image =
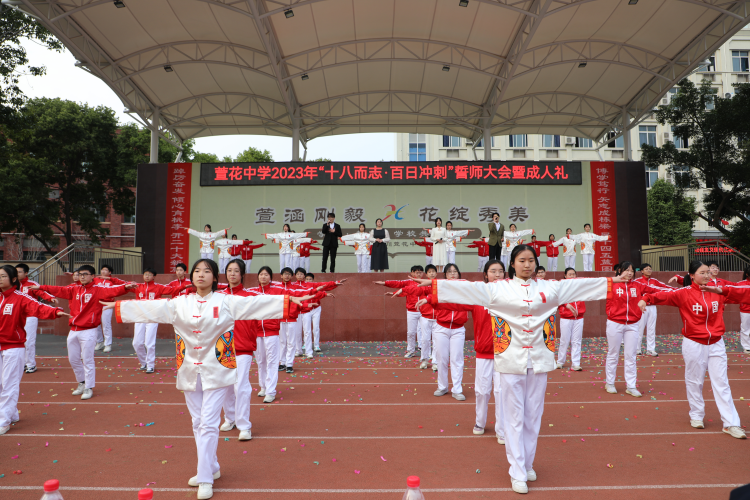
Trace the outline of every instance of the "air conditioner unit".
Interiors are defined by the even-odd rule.
[[[670,101],[669,97],[666,97],[666,96],[662,98],[661,103],[663,105],[668,105]]]
[[[566,137],[565,140],[565,144],[568,145],[575,145],[576,139],[575,137]]]
[[[669,132],[664,132],[663,137],[665,143],[671,141],[671,133]]]
[[[467,140],[466,141],[466,146],[473,146],[474,142],[475,141]]]
[[[740,82],[746,83],[746,82],[750,81],[749,75],[745,74],[738,74],[737,77],[737,81]]]

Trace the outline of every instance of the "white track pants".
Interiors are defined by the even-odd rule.
[[[571,268],[575,269],[576,255],[571,255],[573,256],[564,256],[565,268]]]
[[[222,257],[223,258],[219,258],[219,270],[220,274],[225,274],[226,272],[226,268],[229,263],[233,258],[233,257],[226,258]]]
[[[416,349],[417,343],[420,336],[420,322],[421,314],[418,312],[407,311],[407,353],[414,353]]]
[[[508,265],[509,255],[501,255],[500,259],[504,266],[505,266],[506,272],[507,274]]]
[[[237,380],[232,389],[228,390],[225,398],[223,404],[225,419],[234,422],[239,430],[250,430],[252,426],[250,419],[250,402],[252,395],[252,386],[249,378],[249,374],[254,356],[245,354],[236,356],[237,372]]]
[[[646,345],[648,351],[656,351],[655,338],[655,329],[657,318],[657,310],[656,306],[647,306],[645,311],[642,315],[641,321],[639,323],[639,337],[637,346],[637,350],[641,350],[644,329],[646,333]]]
[[[297,322],[301,325],[303,331],[304,343],[304,348],[306,356],[312,356],[313,354],[312,320],[313,313],[312,311],[298,316]]]
[[[213,474],[220,470],[216,452],[217,452],[222,405],[226,398],[226,394],[232,390],[232,386],[203,391],[200,374],[197,374],[196,391],[184,391],[186,401],[192,420],[193,429],[197,450],[197,479],[199,483],[213,483]]]
[[[425,257],[426,261],[426,266],[432,264],[433,257],[431,256],[427,256]]]
[[[309,268],[310,258],[309,256],[305,257],[302,257],[301,260],[302,261],[301,266],[302,267],[304,268],[306,272],[309,272]]]
[[[24,372],[25,348],[12,348],[0,351],[0,427],[8,426],[14,421],[18,420],[19,416],[17,406],[20,390],[20,382]]]
[[[86,389],[93,389],[95,386],[95,365],[94,356],[97,332],[97,328],[78,331],[70,331],[67,340],[68,358],[77,382],[85,382]]]
[[[293,367],[295,355],[296,343],[295,335],[296,331],[296,322],[291,323],[289,322],[281,322],[279,337],[280,347],[280,355],[279,357],[280,363],[288,367]]]
[[[213,260],[213,251],[211,252],[205,253],[201,252],[200,255],[201,255],[201,259],[208,259]]]
[[[494,359],[476,358],[475,385],[476,409],[476,427],[485,428],[487,420],[489,401],[494,388],[495,412],[495,433],[497,437],[504,437],[503,424],[503,415],[500,382],[500,374],[494,370]]]
[[[244,259],[245,267],[245,272],[248,273],[250,272],[251,268],[252,259]]]
[[[575,320],[560,318],[560,341],[558,349],[558,363],[564,364],[566,360],[568,345],[570,345],[572,366],[580,366],[581,354],[582,335],[584,322],[583,318]],[[618,355],[619,358],[619,350]]]
[[[611,385],[615,384],[620,348],[624,340],[624,378],[628,388],[636,388],[637,376],[636,356],[638,339],[638,323],[628,324],[626,325],[607,320],[606,325],[606,331],[608,346],[608,350],[606,364],[606,383]]]
[[[450,365],[450,370],[452,382],[451,392],[455,394],[462,393],[462,380],[464,368],[464,358],[463,349],[465,341],[465,327],[450,329],[436,324],[433,333],[434,339],[436,360],[438,364],[437,380],[439,390],[448,390],[448,370]]]
[[[556,257],[549,257],[548,255],[547,260],[547,271],[554,272],[558,271],[557,270],[558,258]]]
[[[740,312],[741,323],[740,340],[742,348],[745,350],[750,350],[750,313],[746,313]]]
[[[455,258],[456,252],[454,251],[448,251],[447,254],[447,263],[451,263],[455,264]]]
[[[255,357],[258,368],[259,388],[264,391],[267,396],[275,396],[278,379],[279,356],[280,352],[280,340],[278,335],[263,337],[256,337],[257,346]]]
[[[421,360],[426,360],[431,359],[432,349],[432,340],[433,330],[436,324],[436,320],[420,317],[420,322],[421,336],[419,340],[421,352]]]
[[[311,321],[312,325],[313,337],[314,347],[319,348],[320,346],[320,320],[322,309],[320,306],[313,309],[311,313],[312,317]]]
[[[593,254],[582,254],[583,260],[584,271],[593,271],[594,263],[594,259],[595,255]]]
[[[25,346],[25,365],[30,368],[35,367],[36,363],[35,357],[36,349],[35,350],[37,336],[38,324],[38,318],[34,317],[27,317],[25,324],[26,339]]]
[[[485,266],[489,259],[489,257],[487,256],[482,256],[478,257],[478,272],[483,272]]]
[[[104,342],[104,346],[111,346],[112,342],[112,321],[113,309],[107,309],[102,311],[101,324],[97,332],[97,342]]]
[[[368,255],[366,254],[356,254],[357,266],[357,272],[360,273],[366,273],[370,272],[369,268],[365,267],[367,264],[368,258],[367,260]]]
[[[303,349],[303,323],[298,316],[297,322],[296,320],[294,331],[295,341],[295,355],[302,353]]]
[[[727,358],[725,345],[723,339],[711,345],[700,344],[688,338],[683,338],[682,347],[682,352],[685,363],[685,377],[688,401],[690,406],[690,418],[696,420],[703,420],[705,413],[705,407],[702,390],[705,379],[706,370],[708,370],[713,392],[713,396],[720,413],[724,427],[741,426],[740,418],[734,404],[727,375]]]
[[[136,323],[135,326],[134,336],[132,344],[141,366],[146,365],[148,369],[154,369],[155,363],[155,346],[158,323]]]
[[[290,254],[279,254],[280,265],[279,272],[286,267],[291,267],[292,263],[292,259],[291,261],[292,255]]]
[[[532,368],[528,368],[526,375],[500,373],[500,380],[506,455],[510,464],[509,474],[512,478],[522,481],[527,481],[527,471],[532,470],[533,466],[544,407],[544,400],[547,383],[547,373],[534,373]]]

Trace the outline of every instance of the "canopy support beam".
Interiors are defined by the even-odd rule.
[[[160,110],[158,107],[154,107],[151,120],[151,135],[150,154],[150,158],[149,163],[158,163],[159,141],[159,132]]]

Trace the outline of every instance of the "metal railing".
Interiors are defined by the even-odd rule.
[[[102,265],[107,264],[111,266],[115,275],[130,274],[141,274],[143,265],[143,252],[129,250],[101,248],[86,242],[75,242],[56,254],[41,265],[29,273],[29,278],[41,284],[50,285],[55,285],[57,276],[73,271],[83,265],[91,265],[98,272]]]
[[[689,264],[692,260],[711,261],[716,261],[722,271],[743,271],[746,267],[750,267],[750,259],[736,249],[719,240],[715,240],[679,245],[661,246],[641,248],[641,262],[650,264],[654,271],[664,271],[687,272]]]

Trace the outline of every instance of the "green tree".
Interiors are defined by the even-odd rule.
[[[670,183],[660,179],[654,183],[647,195],[647,202],[650,244],[671,245],[689,243],[693,241],[692,232],[694,224],[698,217],[696,213],[696,199],[685,195],[683,190],[678,189]]]
[[[191,161],[198,163],[219,163],[219,159],[218,156],[212,153],[206,153],[196,152]]]
[[[251,146],[246,149],[239,154],[237,158],[234,159],[235,162],[274,162],[270,152],[266,150],[261,151]],[[229,160],[225,157],[224,161],[232,161],[231,159]]]
[[[312,160],[310,160],[310,162],[315,163],[325,163],[333,161],[329,158],[321,158],[323,157]]]
[[[118,127],[114,111],[105,107],[94,107],[58,99],[32,99],[20,109],[16,127],[5,129],[10,141],[5,147],[5,157],[9,160],[2,173],[12,176],[12,182],[4,182],[0,196],[7,201],[15,190],[22,195],[26,209],[15,207],[15,215],[4,209],[0,218],[0,225],[5,231],[22,232],[34,237],[42,243],[48,251],[52,251],[49,226],[63,234],[68,244],[73,241],[74,223],[96,244],[109,231],[101,225],[100,214],[108,214],[110,207],[118,214],[132,215],[134,211],[134,195],[127,165],[122,163],[123,159],[117,133]]]
[[[729,237],[730,242],[746,253],[750,250],[750,244],[747,240],[747,230],[750,226],[750,132],[750,84],[737,85],[735,98],[724,98],[716,95],[711,83],[705,80],[699,87],[686,79],[679,83],[677,93],[673,96],[669,105],[660,107],[656,112],[656,119],[661,125],[668,124],[673,127],[674,135],[688,141],[690,147],[686,150],[677,149],[671,141],[658,148],[644,145],[642,158],[648,166],[669,165],[670,171],[687,167],[677,178],[682,179],[679,187],[706,188],[702,211],[696,211],[697,216]],[[732,219],[739,221],[729,226],[725,225],[723,221]]]

